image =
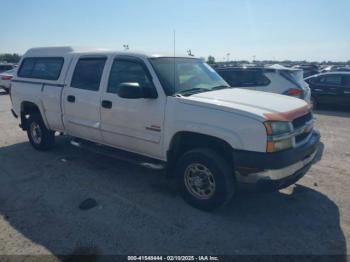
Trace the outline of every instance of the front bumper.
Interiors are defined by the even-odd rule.
[[[245,190],[249,190],[266,192],[270,192],[277,191],[281,189],[285,188],[293,184],[294,184],[304,176],[312,166],[312,162],[311,162],[293,174],[278,180],[263,179],[259,179],[256,183],[247,183],[241,182],[239,183],[240,189]]]
[[[320,135],[317,131],[313,131],[313,133],[309,140],[303,145],[297,148],[274,153],[262,153],[242,151],[234,151],[234,161],[236,169],[236,178],[242,187],[248,187],[269,189],[276,190],[286,187],[294,183],[302,177],[308,170],[311,166],[316,155],[320,139]]]

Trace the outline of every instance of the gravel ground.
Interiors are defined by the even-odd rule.
[[[58,137],[56,149],[46,153],[37,152],[29,144],[25,133],[19,129],[17,120],[13,118],[10,112],[10,98],[6,95],[0,94],[0,255],[22,254],[29,255],[44,254],[63,255],[93,253],[97,255],[114,254],[304,254],[346,254],[349,249],[350,229],[350,146],[350,112],[335,110],[323,110],[316,112],[316,126],[321,131],[322,141],[320,153],[315,164],[306,176],[295,185],[276,193],[266,194],[245,194],[236,199],[227,207],[211,213],[202,212],[187,205],[176,192],[173,179],[166,178],[162,172],[145,169],[73,147],[67,137]],[[79,209],[82,201],[89,198],[96,200],[95,207],[88,210]]]

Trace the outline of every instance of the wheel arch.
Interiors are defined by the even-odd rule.
[[[47,123],[42,110],[41,110],[40,106],[33,102],[29,101],[22,101],[21,103],[20,110],[21,128],[26,131],[28,127],[28,122],[27,120],[30,115],[40,115],[46,127],[48,127]]]
[[[213,136],[205,134],[198,133],[190,131],[179,131],[171,139],[167,153],[168,169],[172,170],[178,160],[185,152],[198,147],[211,149],[221,154],[224,158],[230,165],[234,165],[233,156],[233,147],[226,141],[220,138]]]

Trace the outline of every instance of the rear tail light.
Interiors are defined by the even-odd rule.
[[[10,80],[14,77],[10,76],[3,76],[2,75],[1,80]]]
[[[288,90],[284,93],[284,94],[295,97],[302,98],[303,96],[303,92],[304,94],[303,90],[302,90],[298,88],[292,88]]]

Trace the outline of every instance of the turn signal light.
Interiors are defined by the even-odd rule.
[[[274,152],[274,142],[272,141],[267,141],[267,152],[270,153]]]

